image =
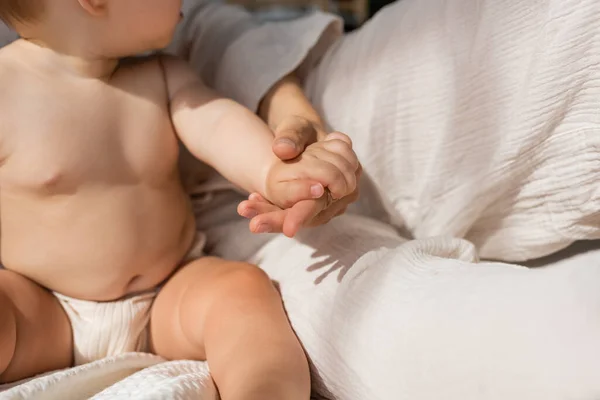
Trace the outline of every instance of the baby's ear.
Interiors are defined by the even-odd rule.
[[[78,0],[79,3],[84,10],[88,13],[93,16],[100,16],[106,14],[108,0]]]

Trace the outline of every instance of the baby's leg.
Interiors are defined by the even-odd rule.
[[[0,270],[0,383],[11,382],[53,370],[65,368],[71,366],[73,356],[71,327],[68,319],[56,298],[49,292],[33,282],[13,272],[5,270]]]
[[[303,350],[290,326],[284,311],[280,297],[267,275],[256,266],[207,257],[189,264],[174,275],[161,291],[154,304],[151,321],[151,341],[153,349],[157,354],[169,359],[184,359],[207,360],[213,377],[223,400],[241,399],[280,400],[308,399],[310,395],[310,381],[308,363]]]

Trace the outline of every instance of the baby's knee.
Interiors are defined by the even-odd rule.
[[[3,374],[8,368],[13,358],[16,346],[17,334],[17,330],[16,315],[13,302],[12,302],[7,295],[0,290],[0,384],[6,383]]]
[[[235,262],[228,265],[227,269],[220,277],[218,284],[221,293],[227,293],[228,296],[232,297],[263,294],[268,296],[277,295],[277,292],[269,276],[262,270],[258,266],[246,263],[239,263]]]
[[[219,259],[211,260],[207,258],[202,261],[211,267],[212,271],[204,275],[202,281],[197,284],[192,283],[186,288],[185,293],[181,300],[187,309],[189,305],[194,311],[203,310],[209,313],[214,310],[233,309],[247,309],[251,304],[281,302],[278,292],[267,274],[256,265],[240,262],[225,261]],[[191,274],[183,278],[188,282],[197,276]]]

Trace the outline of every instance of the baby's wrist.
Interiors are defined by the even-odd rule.
[[[263,167],[259,184],[256,189],[256,192],[260,194],[268,201],[272,201],[271,196],[271,185],[273,184],[272,180],[275,175],[275,171],[277,167],[277,165],[283,162],[276,157],[272,157],[272,158],[266,161]]]

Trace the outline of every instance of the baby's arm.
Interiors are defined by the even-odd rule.
[[[170,103],[170,111],[175,129],[184,144],[196,157],[214,168],[226,178],[246,191],[260,193],[276,204],[287,207],[300,200],[321,197],[323,193],[323,186],[329,187],[335,196],[343,196],[353,191],[355,183],[345,181],[347,174],[340,170],[346,165],[339,162],[335,164],[331,160],[338,161],[342,156],[334,154],[326,154],[328,159],[323,161],[313,157],[303,162],[304,169],[292,169],[290,165],[285,166],[272,152],[273,133],[255,114],[233,101],[220,96],[205,86],[184,61],[164,56],[161,60],[165,75]],[[291,170],[299,172],[294,175]]]
[[[271,150],[272,135],[264,124],[247,109],[233,101],[222,97],[204,85],[197,76],[183,61],[170,57],[162,57],[162,63],[166,80],[170,104],[170,110],[175,130],[182,141],[194,156],[216,169],[226,178],[241,188],[250,192],[255,191],[265,194],[266,177],[271,166],[277,161]]]

